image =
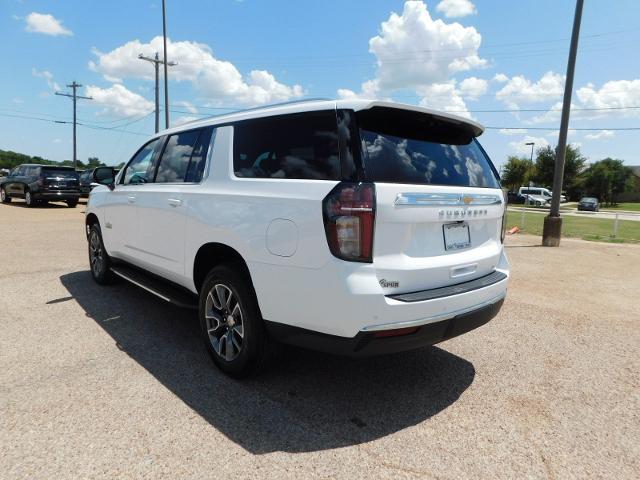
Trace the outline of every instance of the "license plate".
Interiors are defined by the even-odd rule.
[[[67,183],[65,182],[58,182],[58,186],[59,188],[63,188],[67,187]]]
[[[456,223],[450,224],[443,225],[444,241],[446,250],[455,250],[467,248],[471,245],[470,240],[470,236],[468,224],[464,223]]]

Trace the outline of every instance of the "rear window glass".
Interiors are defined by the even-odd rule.
[[[380,182],[499,188],[498,177],[490,161],[471,134],[462,130],[466,127],[439,122],[431,117],[422,126],[420,117],[429,117],[411,112],[404,116],[396,111],[393,115],[393,122],[385,115],[372,115],[360,121],[365,173],[369,180]]]
[[[68,169],[52,168],[43,167],[41,175],[48,177],[71,178],[78,178],[78,174],[73,170]]]
[[[234,126],[234,174],[239,177],[300,179],[336,180],[340,178],[340,163],[338,151],[338,141],[337,124],[335,111],[321,111],[270,117],[240,122]]]

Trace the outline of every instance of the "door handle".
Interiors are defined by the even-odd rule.
[[[127,198],[129,203],[135,203],[136,199],[136,197],[134,196],[128,196]]]
[[[168,198],[168,203],[173,207],[177,207],[182,205],[182,201],[183,200],[170,198],[169,200]]]

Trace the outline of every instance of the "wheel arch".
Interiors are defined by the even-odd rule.
[[[86,215],[85,220],[85,233],[88,238],[90,227],[95,224],[100,225],[99,219],[95,213],[90,213]]]
[[[232,263],[238,265],[242,273],[246,278],[253,290],[253,284],[248,266],[242,255],[235,249],[223,243],[212,242],[203,245],[199,248],[195,256],[193,266],[193,280],[195,288],[199,292],[209,271],[215,266],[226,263]]]

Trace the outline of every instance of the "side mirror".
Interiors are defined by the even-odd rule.
[[[96,183],[102,185],[107,185],[112,191],[115,187],[115,169],[112,167],[99,167],[93,170],[93,176],[92,180]]]

